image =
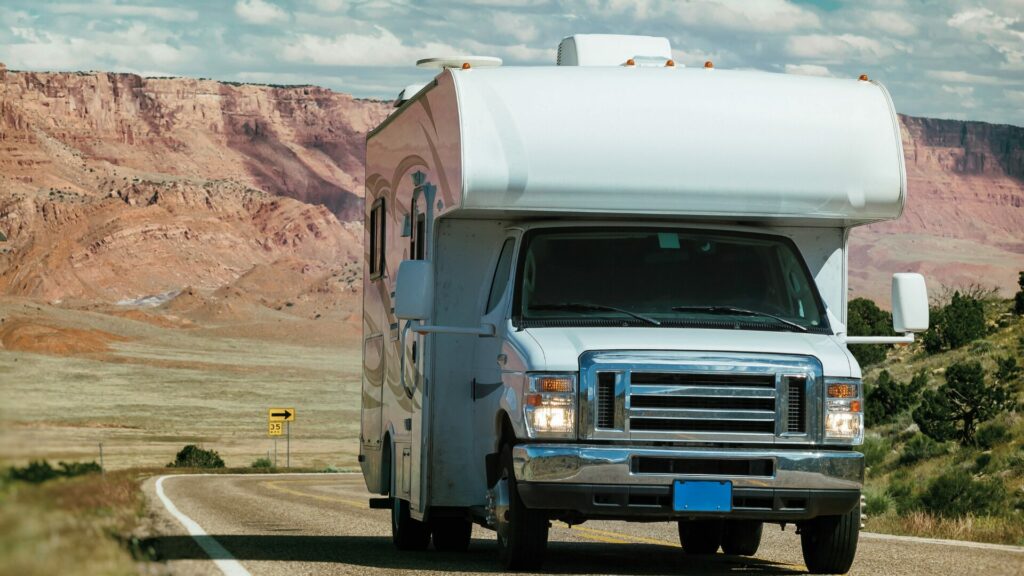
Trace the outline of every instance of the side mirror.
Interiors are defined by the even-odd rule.
[[[929,328],[929,315],[928,296],[924,278],[921,274],[913,273],[898,273],[893,275],[892,284],[892,298],[893,328],[896,333],[923,332]]]
[[[400,263],[396,281],[395,294],[395,315],[402,320],[425,320],[430,318],[433,300],[433,274],[430,262],[423,260],[405,260]]]

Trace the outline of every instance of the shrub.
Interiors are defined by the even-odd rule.
[[[186,445],[182,450],[178,452],[174,462],[168,464],[168,467],[187,468],[221,468],[225,467],[225,463],[216,451],[202,449],[194,445]]]
[[[947,454],[947,446],[934,440],[923,434],[915,434],[904,446],[899,459],[899,463],[905,465],[913,464],[923,460],[930,459]]]
[[[978,425],[1013,407],[1014,403],[1009,388],[1000,383],[986,385],[983,368],[978,361],[953,363],[946,369],[946,383],[935,390],[925,391],[920,405],[913,413],[914,420],[924,434],[938,441],[957,439],[962,445],[974,445],[974,436]]]
[[[894,380],[886,369],[879,374],[874,385],[866,396],[865,409],[866,422],[868,426],[874,426],[891,422],[901,413],[907,410],[916,404],[921,390],[927,385],[928,377],[926,372],[919,371],[907,385]]]
[[[849,302],[847,316],[848,323],[847,330],[850,335],[865,336],[877,336],[890,334],[892,330],[892,321],[891,314],[879,308],[872,300],[864,298],[856,298]],[[878,363],[885,359],[889,347],[885,345],[858,345],[850,347],[851,352],[861,366],[867,366]]]
[[[267,458],[258,458],[252,462],[251,467],[258,469],[269,469],[273,468],[273,464],[271,460]]]
[[[886,489],[885,494],[889,496],[894,504],[897,512],[902,516],[919,508],[919,501],[914,492],[915,480],[904,473],[899,475],[895,475]]]
[[[864,439],[863,444],[856,449],[864,455],[865,466],[871,468],[883,463],[891,450],[891,441],[885,438],[879,437],[869,436]]]
[[[983,470],[991,463],[992,459],[992,454],[986,452],[978,455],[975,459],[975,470],[979,472]]]
[[[1008,495],[1005,487],[999,479],[993,478],[977,480],[969,473],[961,469],[954,469],[932,480],[920,497],[920,503],[925,510],[940,516],[957,518],[969,515],[996,515],[1003,512]]]
[[[1014,303],[1014,312],[1019,315],[1024,315],[1024,271],[1020,271],[1019,274],[1018,284],[1021,289],[1015,294]]]
[[[891,498],[883,492],[865,492],[865,512],[869,517],[883,515],[889,510],[893,503]]]
[[[1016,358],[1010,355],[996,359],[997,367],[995,377],[1001,383],[1008,383],[1014,381],[1019,377],[1021,370]]]
[[[962,295],[957,290],[948,305],[932,312],[932,325],[926,333],[924,339],[925,350],[931,353],[936,353],[947,347],[951,349],[956,349],[984,336],[986,332],[984,309],[982,301],[969,295]]]
[[[94,461],[88,462],[69,462],[59,461],[60,474],[65,477],[72,477],[102,472],[100,465]]]
[[[22,468],[12,467],[9,471],[9,477],[13,480],[23,481],[35,484],[41,483],[59,476],[59,472],[52,467],[45,459],[40,461],[32,461],[26,466]]]
[[[1011,435],[1007,426],[1000,422],[992,422],[979,427],[976,437],[976,441],[977,445],[985,449],[992,449],[997,445],[1006,442],[1010,439]]]

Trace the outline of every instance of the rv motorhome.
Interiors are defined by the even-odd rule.
[[[496,59],[464,57],[430,59],[441,71],[428,85],[406,88],[395,112],[367,137],[362,394],[360,461],[373,506],[391,508],[394,541],[399,549],[466,549],[473,523],[496,530],[501,562],[510,569],[538,568],[543,559],[551,520],[576,524],[592,519],[676,522],[685,554],[756,554],[764,523],[798,526],[806,564],[812,572],[846,572],[854,558],[861,519],[863,408],[862,373],[847,344],[910,341],[929,324],[924,278],[912,273],[893,277],[894,338],[853,337],[846,334],[848,237],[852,227],[899,217],[907,195],[899,123],[886,89],[869,79],[824,78],[678,66],[664,38],[577,34],[562,41],[556,67],[501,67]]]

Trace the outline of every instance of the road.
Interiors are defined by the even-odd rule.
[[[494,533],[477,527],[468,553],[398,552],[391,546],[389,511],[368,509],[368,496],[360,474],[283,475],[211,475],[166,477],[159,485],[152,479],[144,486],[156,514],[158,536],[149,541],[172,575],[287,575],[431,573],[498,574]],[[619,522],[590,522],[570,529],[561,523],[553,524],[545,572],[567,574],[798,574],[806,572],[793,526],[782,532],[777,526],[766,526],[760,551],[754,559],[720,555],[704,558],[685,557],[680,549],[674,523],[634,524]],[[914,574],[983,574],[987,576],[1024,573],[1024,550],[1005,547],[977,547],[905,540],[862,533],[857,557],[851,573],[875,576]]]

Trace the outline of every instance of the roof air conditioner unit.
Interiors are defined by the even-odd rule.
[[[558,48],[557,64],[561,66],[622,66],[629,60],[659,60],[661,66],[672,57],[670,42],[667,38],[661,37],[605,34],[577,34],[563,39]]]

